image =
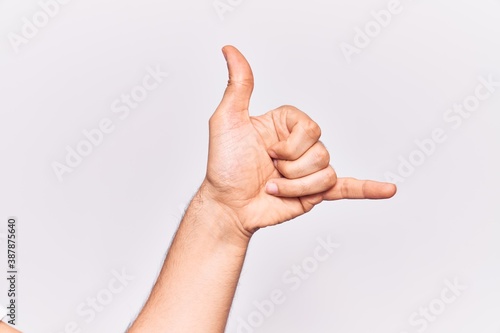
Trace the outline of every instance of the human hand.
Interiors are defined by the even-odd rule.
[[[256,117],[250,117],[248,111],[254,84],[254,79],[250,66],[242,54],[233,46],[225,46],[223,52],[228,65],[229,82],[221,102],[209,122],[210,129],[209,152],[206,177],[201,188],[202,195],[216,203],[232,216],[238,230],[248,237],[260,228],[275,225],[302,215],[324,200],[353,199],[382,199],[392,197],[396,191],[395,185],[367,180],[359,180],[352,178],[337,178],[335,171],[329,164],[330,158],[328,151],[319,140],[321,133],[319,126],[303,112],[292,106],[283,106]]]

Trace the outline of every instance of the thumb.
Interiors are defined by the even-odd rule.
[[[248,117],[248,111],[250,100],[254,85],[253,73],[249,64],[243,55],[235,47],[228,45],[223,48],[222,51],[226,60],[229,74],[229,81],[222,100],[216,112],[227,113],[236,116],[244,116]]]

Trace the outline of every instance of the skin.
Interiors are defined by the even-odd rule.
[[[21,332],[12,327],[8,325],[3,322],[0,321],[0,333],[17,333]]]
[[[250,240],[257,230],[282,223],[304,214],[324,200],[355,199],[383,199],[392,197],[396,192],[396,185],[352,178],[338,178],[333,168],[329,165],[330,157],[325,147],[319,140],[321,133],[319,126],[303,112],[292,106],[283,106],[256,117],[249,116],[248,110],[254,83],[252,71],[245,57],[235,47],[227,46],[222,49],[228,65],[229,81],[221,103],[209,121],[210,132],[208,161],[206,176],[190,204],[174,238],[156,283],[146,304],[128,332],[192,332],[224,332],[229,312]]]

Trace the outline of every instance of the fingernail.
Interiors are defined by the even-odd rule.
[[[269,194],[275,195],[278,194],[278,188],[277,184],[270,182],[266,184],[266,192]]]
[[[274,159],[273,158],[273,163],[276,169],[278,166],[278,160]]]
[[[275,159],[279,158],[278,157],[275,151],[271,150],[269,150],[268,153],[271,158]]]

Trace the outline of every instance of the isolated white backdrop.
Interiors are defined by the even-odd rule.
[[[0,0],[0,197],[1,267],[5,270],[5,236],[8,216],[18,217],[19,274],[18,321],[25,332],[122,332],[139,311],[155,279],[182,212],[204,176],[207,150],[208,119],[220,100],[228,77],[220,48],[227,43],[239,47],[253,66],[256,84],[250,112],[257,115],[283,104],[292,104],[308,113],[322,128],[324,142],[332,154],[332,163],[339,175],[384,180],[388,172],[405,174],[394,199],[376,202],[328,202],[290,223],[260,231],[253,238],[226,332],[291,332],[396,333],[407,332],[500,333],[500,226],[498,202],[499,175],[500,87],[456,128],[443,118],[454,105],[474,95],[480,76],[500,81],[500,1],[402,0],[393,19],[347,60],[340,46],[364,42],[357,31],[375,20],[371,12],[388,8],[389,0],[283,1],[218,1],[227,11],[218,13],[212,0],[170,1],[67,0],[45,25],[42,16],[39,31],[20,43],[23,25],[42,9],[36,0]],[[71,173],[65,173],[60,182],[53,170],[53,162],[64,163],[68,146],[74,149],[85,137],[81,131],[94,129],[107,117],[114,128]],[[112,104],[141,84],[149,68],[168,72],[168,77],[127,115],[113,112]],[[315,265],[311,258],[319,238],[329,237],[340,245],[327,259]],[[415,140],[426,141],[438,127],[446,137],[424,161]],[[468,287],[449,305],[439,300],[448,280]],[[255,304],[269,299],[273,290],[281,290],[284,300],[271,311],[258,310]],[[439,315],[423,320],[414,313],[430,305]],[[293,273],[293,266],[304,264],[311,273],[300,278]],[[402,168],[400,158],[423,162],[412,170]],[[2,278],[0,301],[6,302],[6,281]],[[113,277],[124,271],[130,280],[120,282]]]

